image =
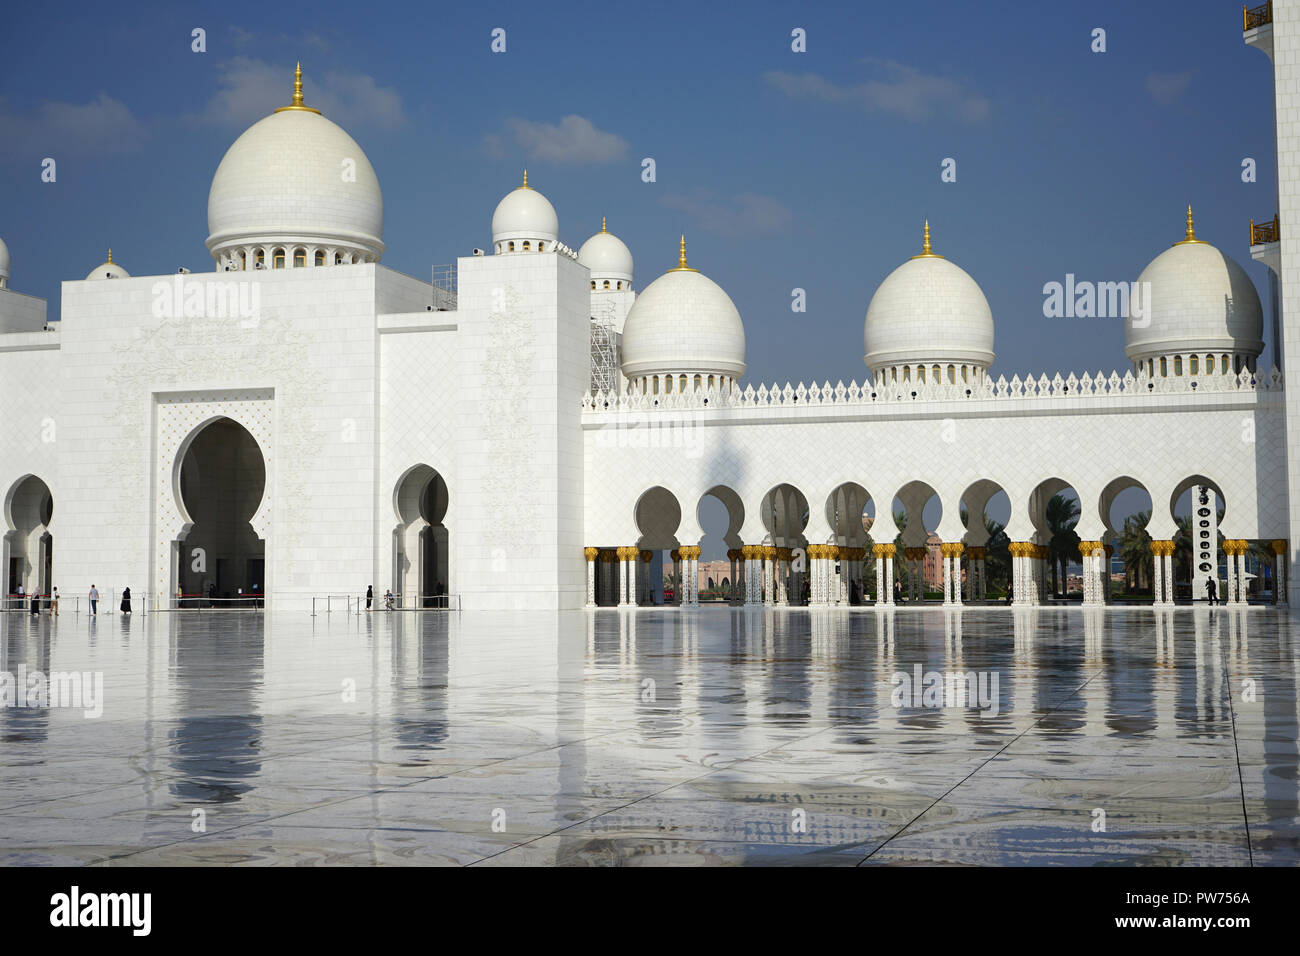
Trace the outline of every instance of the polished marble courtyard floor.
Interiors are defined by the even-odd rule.
[[[697,611],[323,615],[220,613],[41,617],[0,613],[0,670],[103,672],[104,713],[91,720],[74,708],[0,707],[0,863],[8,865],[467,865],[1294,865],[1300,862],[1300,751],[1297,746],[1300,623],[1273,609],[1029,609],[773,611],[705,607]],[[972,673],[997,682],[996,705],[900,706],[892,676],[921,672]]]

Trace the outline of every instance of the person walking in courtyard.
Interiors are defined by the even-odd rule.
[[[1214,606],[1217,602],[1217,587],[1215,579],[1212,577],[1207,579],[1206,585],[1208,601],[1209,605]]]
[[[59,614],[59,597],[57,587],[53,587],[51,596],[50,609],[53,616],[57,617]]]
[[[23,586],[20,582],[17,586],[15,593],[17,597],[17,610],[23,610],[26,603],[25,596],[25,591]]]
[[[132,614],[131,597],[130,587],[126,587],[123,592],[120,609],[123,614]]]
[[[392,590],[387,588],[385,596],[385,609],[391,611],[394,607],[394,596]]]
[[[89,602],[92,616],[97,615],[97,606],[99,598],[99,593],[96,586],[92,584],[89,594]]]
[[[373,586],[368,584],[365,597],[366,605],[366,611],[372,611],[373,593]]]
[[[40,600],[39,589],[38,589],[32,593],[30,600],[30,613],[34,616],[39,616],[40,610]]]

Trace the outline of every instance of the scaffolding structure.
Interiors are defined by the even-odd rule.
[[[457,264],[453,262],[449,264],[436,264],[432,266],[433,307],[434,311],[457,311],[458,287]]]
[[[614,304],[611,300],[595,303],[592,309],[591,322],[591,390],[594,395],[601,392],[612,393],[617,392],[618,382],[617,337],[615,330]]]

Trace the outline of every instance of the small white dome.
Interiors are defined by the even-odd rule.
[[[899,266],[880,285],[869,304],[864,323],[864,361],[871,370],[911,364],[948,363],[971,365],[986,369],[993,363],[994,323],[989,305],[977,282],[959,266],[929,251],[929,231],[927,222],[922,253]]]
[[[227,151],[213,178],[208,201],[209,249],[217,259],[223,251],[246,245],[314,245],[355,252],[375,262],[383,254],[383,200],[377,177],[363,150],[349,134],[315,110],[302,104],[300,68],[292,103],[273,112],[246,130]]]
[[[109,249],[106,261],[91,271],[86,277],[86,281],[94,280],[130,278],[129,273],[119,265],[113,262],[111,249]]]
[[[522,185],[505,196],[496,207],[492,220],[493,243],[511,240],[527,240],[553,242],[558,241],[558,218],[554,208],[546,197],[528,185],[526,170]]]
[[[624,281],[630,284],[633,279],[633,259],[629,249],[618,237],[606,230],[604,221],[602,221],[602,230],[584,242],[578,252],[578,260],[590,270],[592,281],[607,279]]]
[[[737,379],[745,372],[745,335],[742,320],[733,302],[720,286],[696,270],[686,265],[683,239],[679,266],[656,279],[637,298],[629,312],[624,326],[622,344],[622,371],[628,379],[663,373],[717,373]]]
[[[0,239],[0,279],[8,280],[10,277],[11,259],[9,250],[3,239]]]
[[[1131,317],[1125,323],[1126,353],[1133,362],[1180,352],[1223,352],[1258,357],[1263,348],[1263,316],[1260,300],[1253,282],[1241,266],[1212,245],[1194,238],[1190,208],[1187,237],[1156,257],[1142,272],[1137,282],[1149,284],[1149,311],[1139,328]]]

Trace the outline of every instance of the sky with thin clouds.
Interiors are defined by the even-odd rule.
[[[208,269],[206,207],[209,182],[225,150],[243,129],[289,99],[294,61],[303,60],[306,100],[350,132],[365,149],[385,191],[385,266],[426,279],[432,266],[489,246],[491,211],[523,174],[556,205],[563,241],[575,249],[607,219],[635,254],[639,289],[676,263],[678,234],[687,233],[691,263],[728,290],[746,322],[750,383],[862,379],[862,317],[877,285],[919,247],[923,218],[931,221],[935,248],[980,282],[997,322],[995,373],[1125,370],[1120,319],[1044,319],[1044,283],[1066,280],[1129,281],[1182,234],[1186,204],[1195,206],[1198,234],[1246,266],[1269,309],[1267,272],[1249,259],[1247,221],[1271,219],[1275,210],[1272,82],[1267,58],[1242,44],[1240,5],[1218,0],[1026,4],[1022,2],[655,4],[344,4],[324,0],[309,7],[167,3],[94,5],[67,17],[30,3],[6,10],[6,53],[0,63],[0,233],[13,252],[13,289],[48,298],[57,318],[60,281],[81,278],[113,247],[115,260],[137,276]],[[58,159],[58,182],[41,183],[41,159]],[[491,30],[506,29],[507,52],[491,53]],[[194,27],[207,30],[207,52],[190,52]],[[1258,183],[1240,180],[1245,157],[1258,163]],[[940,182],[941,162],[956,159],[957,182]],[[1096,27],[1106,29],[1107,53],[1089,50]],[[645,156],[656,160],[657,183],[640,180]],[[790,50],[795,27],[807,31],[807,53]],[[795,288],[806,290],[807,312],[790,311]]]

